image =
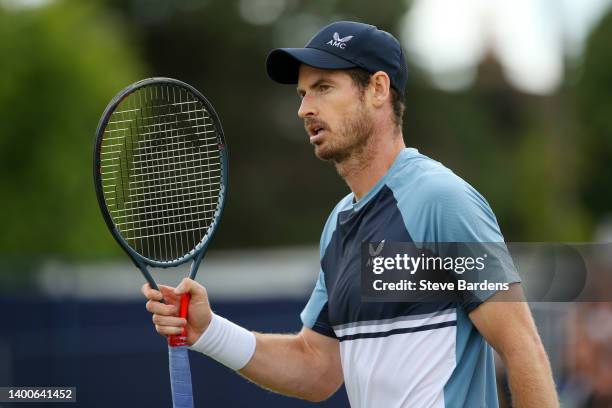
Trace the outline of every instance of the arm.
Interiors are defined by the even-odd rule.
[[[263,334],[255,333],[256,345],[254,354],[245,366],[238,370],[241,375],[267,389],[286,395],[314,401],[321,401],[333,395],[343,382],[343,375],[340,360],[339,345],[337,340],[317,333],[304,327],[301,332],[295,335]],[[147,310],[153,314],[152,318],[157,332],[163,335],[178,334],[186,327],[188,344],[193,345],[207,329],[212,319],[212,313],[205,288],[192,280],[185,278],[176,289],[165,286],[160,286],[161,293],[151,289],[147,283],[142,287],[142,292],[149,300],[146,306]],[[177,317],[180,295],[187,292],[191,294],[187,319]],[[162,295],[166,304],[161,303]]]
[[[338,340],[319,334],[305,327],[296,335],[256,334],[257,343],[255,353],[249,362],[239,373],[261,386],[282,394],[317,402],[327,399],[336,392],[343,382],[343,375],[340,360]]]
[[[523,298],[521,286],[517,284],[512,286],[508,293],[498,293],[474,310],[469,316],[476,327],[486,340],[498,353],[506,365],[514,406],[519,408],[530,407],[559,407],[556,390],[547,356],[540,339],[528,306],[526,302],[498,301],[509,295],[511,299]]]

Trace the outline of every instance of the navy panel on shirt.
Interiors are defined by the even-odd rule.
[[[320,316],[316,325],[327,324],[333,326],[360,321],[387,319],[402,316],[431,313],[452,306],[448,303],[368,302],[361,302],[360,278],[361,242],[393,241],[398,242],[414,242],[406,228],[392,191],[384,185],[377,194],[357,210],[350,209],[338,213],[336,228],[326,249],[321,263],[328,295],[327,309],[329,317]]]

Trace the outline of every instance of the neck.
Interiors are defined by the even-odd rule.
[[[401,130],[397,130],[392,136],[387,133],[375,133],[363,147],[341,162],[336,162],[335,167],[339,174],[345,181],[355,196],[357,201],[364,197],[386,173],[389,169],[398,155],[405,147]]]

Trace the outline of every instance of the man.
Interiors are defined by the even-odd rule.
[[[267,60],[268,75],[279,83],[296,84],[301,100],[298,115],[302,118],[316,156],[332,163],[353,192],[339,202],[326,222],[320,243],[321,269],[314,291],[301,316],[304,326],[298,335],[254,334],[212,313],[204,286],[185,278],[176,289],[162,287],[160,293],[145,285],[143,289],[158,332],[163,335],[178,334],[186,325],[189,344],[269,390],[313,401],[325,400],[344,383],[352,407],[493,407],[498,405],[491,346],[495,348],[506,364],[514,403],[518,407],[555,407],[557,400],[549,364],[526,303],[517,302],[421,303],[360,302],[360,243],[380,240],[403,242],[504,242],[495,218],[485,198],[444,166],[405,146],[402,133],[403,96],[407,75],[402,49],[395,38],[373,26],[351,22],[337,22],[323,28],[304,48],[273,50]],[[177,318],[177,298],[188,291],[191,295],[188,320]],[[163,295],[169,304],[159,303]],[[510,275],[507,282],[517,282]],[[511,290],[520,291],[518,283]]]

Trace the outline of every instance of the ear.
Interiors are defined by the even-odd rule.
[[[384,71],[378,71],[373,74],[370,80],[370,86],[371,100],[373,105],[378,108],[384,105],[388,99],[390,95],[390,78]]]

